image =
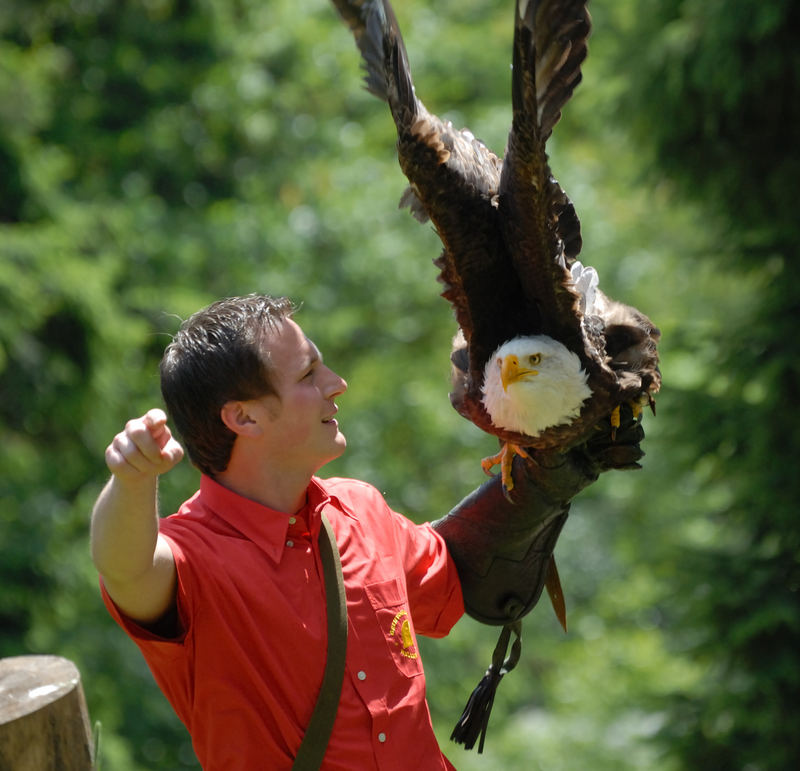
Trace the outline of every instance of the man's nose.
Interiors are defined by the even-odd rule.
[[[332,398],[342,394],[347,390],[347,382],[336,373],[328,368],[330,379],[330,383],[327,389],[327,394],[328,398]]]

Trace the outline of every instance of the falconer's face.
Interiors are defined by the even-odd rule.
[[[346,448],[346,441],[335,418],[338,408],[334,400],[347,389],[347,383],[323,363],[322,355],[314,343],[306,337],[299,325],[290,319],[285,319],[277,329],[268,333],[265,340],[269,364],[278,396],[264,397],[270,400],[270,432],[276,445],[280,447],[282,460],[298,468],[308,468],[313,473],[324,464],[340,456]]]

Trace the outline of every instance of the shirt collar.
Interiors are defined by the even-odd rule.
[[[295,516],[276,510],[240,495],[220,484],[210,477],[203,474],[200,481],[199,499],[205,509],[224,521],[257,545],[278,564],[285,549],[290,522],[295,518],[304,518],[314,540],[318,537],[320,526],[320,512],[331,500],[321,480],[313,477],[307,489],[307,503]]]

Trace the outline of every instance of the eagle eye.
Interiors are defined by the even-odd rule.
[[[529,356],[528,361],[531,366],[535,366],[540,364],[542,358],[540,353],[536,353]]]

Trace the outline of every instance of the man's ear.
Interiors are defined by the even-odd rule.
[[[220,412],[220,417],[225,426],[237,435],[248,436],[254,436],[260,433],[260,428],[253,409],[253,402],[247,401],[229,401],[224,404]]]

